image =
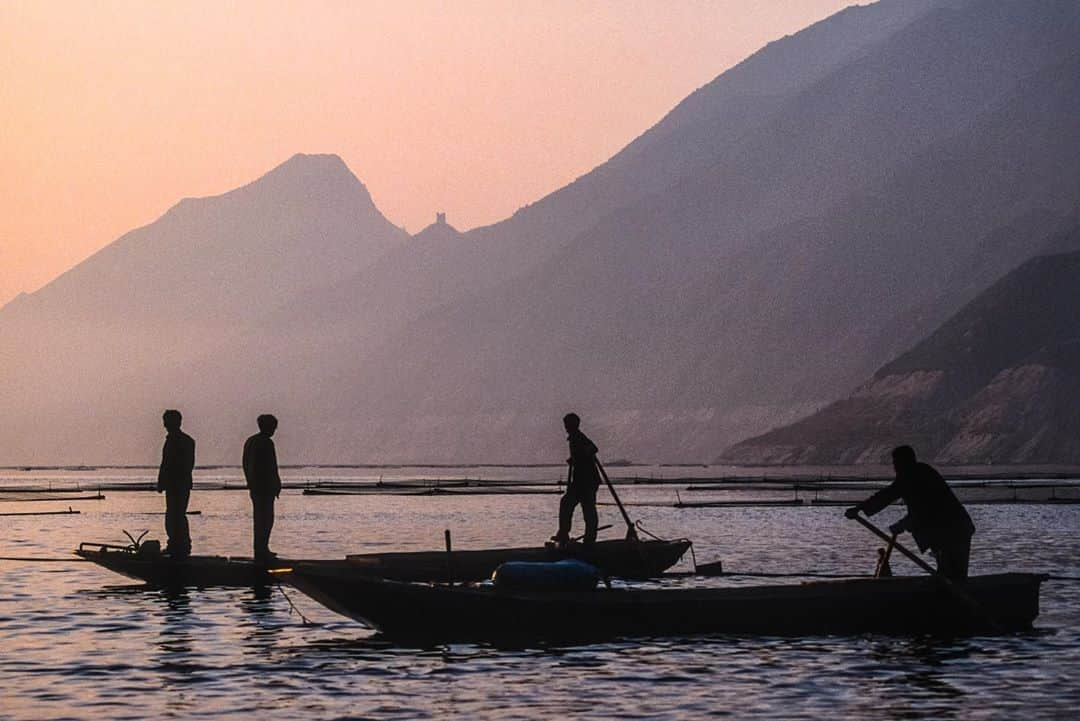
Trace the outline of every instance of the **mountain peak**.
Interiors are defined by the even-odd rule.
[[[335,154],[309,154],[297,153],[256,180],[249,185],[256,185],[277,179],[283,179],[289,182],[306,182],[316,179],[331,181],[335,180],[362,184],[348,167],[341,157]]]
[[[270,172],[275,172],[280,170],[305,171],[320,170],[324,172],[341,171],[352,174],[341,157],[335,154],[314,154],[296,153]]]
[[[331,206],[345,202],[362,207],[369,213],[377,212],[369,191],[339,156],[332,154],[307,154],[297,153],[250,183],[209,200],[227,201],[285,203],[302,199],[307,199]]]

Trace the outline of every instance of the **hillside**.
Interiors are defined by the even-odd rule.
[[[394,420],[395,437],[363,429],[351,435],[355,446],[440,459],[449,448],[468,457],[548,453],[533,445],[563,408],[574,407],[592,418],[623,456],[674,459],[709,459],[729,443],[795,419],[833,400],[934,327],[992,280],[1040,250],[1048,234],[1075,209],[1080,141],[1078,67],[1080,8],[1076,4],[997,2],[944,7],[919,19],[797,95],[707,169],[693,172],[669,189],[605,218],[552,258],[521,277],[428,314],[354,368],[355,396],[326,400],[336,419],[372,412]],[[946,281],[979,264],[983,269],[971,284],[953,287]],[[332,429],[327,435],[327,453],[346,441]],[[994,242],[1009,227],[1009,243]]]
[[[1031,259],[978,296],[921,343],[889,363],[851,395],[794,424],[737,444],[723,453],[723,460],[744,463],[880,463],[892,447],[907,442],[917,447],[920,455],[944,463],[967,464],[998,463],[1080,463],[1080,251]]]

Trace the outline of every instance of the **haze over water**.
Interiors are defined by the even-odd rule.
[[[1035,632],[997,638],[948,639],[869,636],[858,637],[641,639],[576,647],[504,649],[473,645],[408,648],[391,645],[291,590],[287,595],[316,626],[305,626],[279,590],[263,594],[247,589],[190,590],[173,596],[136,585],[90,563],[22,564],[0,560],[0,718],[217,718],[540,718],[823,718],[988,719],[1021,713],[1030,719],[1066,718],[1080,701],[1080,609],[1075,582],[1047,582]],[[279,552],[308,557],[338,557],[348,552],[440,549],[443,528],[451,528],[456,549],[538,543],[553,532],[557,496],[394,497],[322,497],[283,492],[273,544]],[[728,571],[870,572],[876,541],[835,508],[679,509],[631,506],[632,514],[655,534],[693,538],[698,562],[722,559]],[[1080,506],[974,506],[973,573],[1018,570],[1080,576]],[[123,542],[121,528],[161,537],[162,497],[150,492],[115,492],[102,501],[75,503],[82,515],[5,518],[1,555],[63,557],[82,540]],[[190,519],[197,553],[250,554],[249,501],[242,491],[195,491],[191,508],[203,513]],[[626,501],[670,500],[671,489],[627,486],[621,490]],[[5,510],[55,510],[62,503],[5,503]],[[64,475],[87,489],[101,482],[104,472]],[[743,578],[668,582],[717,585],[763,581]],[[618,523],[614,508],[602,507],[601,523]],[[214,477],[238,485],[241,478],[226,468]],[[6,473],[3,485],[9,486],[31,474]],[[423,477],[425,469],[401,469],[405,477]],[[918,572],[894,558],[897,573]],[[149,483],[145,472],[128,476]]]

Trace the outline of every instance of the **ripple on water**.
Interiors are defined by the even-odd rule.
[[[843,718],[979,719],[1024,713],[1026,721],[1070,716],[1080,702],[1080,601],[1075,583],[1046,585],[1039,631],[1000,638],[944,639],[873,636],[805,639],[724,637],[645,639],[593,645],[513,648],[458,644],[419,648],[395,645],[295,594],[293,600],[318,626],[304,626],[280,594],[258,594],[248,589],[206,589],[171,595],[133,585],[90,564],[0,564],[0,718],[196,718],[247,719],[344,718],[612,718],[641,719],[719,717],[780,719]],[[283,496],[274,543],[309,558],[388,548],[439,548],[443,529],[452,526],[457,547],[496,545],[549,536],[554,501],[545,497],[461,498],[346,497],[329,501],[287,493]],[[701,560],[721,557],[730,569],[848,571],[872,567],[876,541],[829,509],[708,509],[691,512],[649,507],[641,513],[653,531],[694,538]],[[1008,507],[974,508],[977,526],[975,565],[980,572],[1031,568],[1080,577],[1080,507],[1050,507],[1013,514]],[[54,523],[14,525],[2,547],[52,557],[86,540],[117,540],[120,528],[145,528],[162,501],[154,493],[123,493],[95,503],[95,511]],[[191,520],[196,543],[210,552],[244,553],[249,541],[243,494],[205,493],[197,501],[204,514]],[[703,584],[683,578],[672,585]],[[626,495],[651,492],[634,486]]]

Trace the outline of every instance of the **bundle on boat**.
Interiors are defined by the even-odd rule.
[[[358,621],[392,639],[423,641],[476,641],[498,643],[507,641],[574,642],[615,637],[708,634],[801,635],[879,633],[917,634],[930,633],[959,634],[1028,630],[1039,613],[1039,591],[1045,575],[1011,573],[971,577],[963,588],[996,620],[990,628],[935,577],[897,577],[734,588],[599,588],[581,591],[534,591],[483,586],[453,586],[397,582],[300,563],[281,573],[287,582],[330,609]]]
[[[649,540],[624,539],[597,542],[591,546],[572,543],[563,548],[552,546],[467,550],[352,554],[343,559],[325,560],[278,559],[268,564],[261,564],[248,557],[196,556],[177,559],[134,546],[83,542],[75,554],[122,575],[157,586],[252,586],[272,582],[267,570],[302,565],[348,575],[353,574],[402,581],[463,582],[487,579],[502,564],[513,561],[538,562],[578,559],[597,567],[604,575],[628,578],[649,578],[659,575],[677,563],[691,546],[688,540]]]

